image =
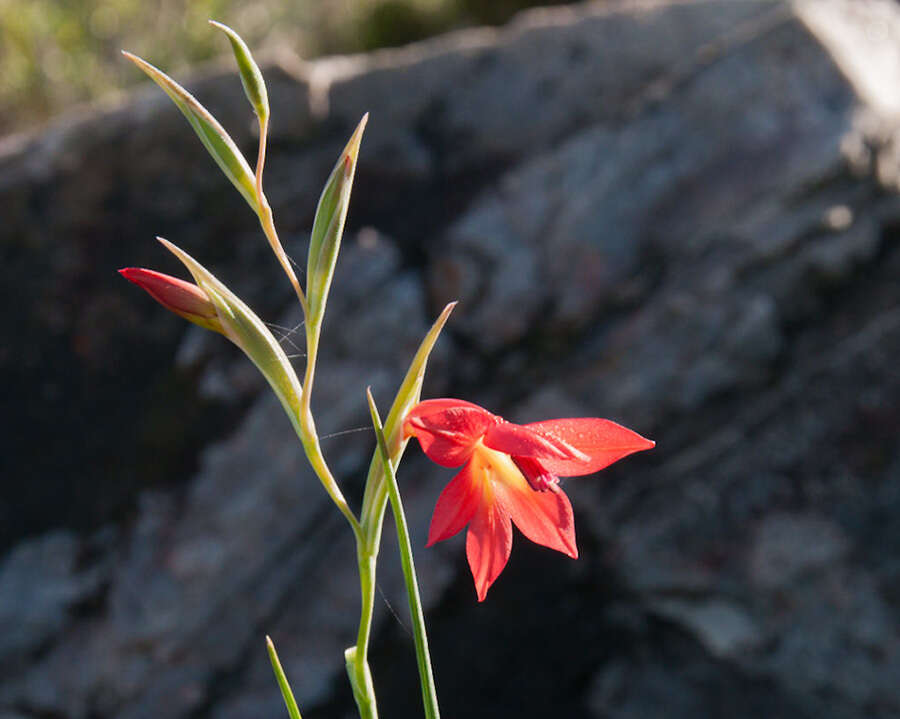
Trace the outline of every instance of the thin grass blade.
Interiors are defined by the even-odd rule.
[[[267,649],[272,667],[290,717],[290,719],[302,719],[299,709],[288,681],[286,677],[276,651],[274,644],[269,636],[266,636]]]
[[[423,703],[426,719],[439,719],[440,715],[438,705],[422,605],[416,576],[410,536],[395,474],[391,461],[380,417],[369,387],[367,388],[367,399],[378,444],[376,451],[381,460],[396,527],[402,567],[412,622]]]

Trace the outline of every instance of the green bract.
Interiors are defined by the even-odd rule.
[[[246,160],[226,131],[201,103],[170,77],[146,61],[123,50],[123,55],[130,59],[163,89],[185,116],[207,150],[228,178],[238,190],[255,212],[259,213],[260,209],[256,191],[255,176]]]
[[[306,294],[309,307],[308,325],[312,328],[318,328],[321,323],[338,254],[349,202],[361,139],[368,120],[368,112],[362,118],[335,165],[319,199],[311,235],[308,257]]]
[[[408,441],[402,435],[402,421],[407,412],[419,402],[427,362],[433,348],[456,303],[454,302],[447,305],[433,324],[421,343],[398,390],[384,424],[383,431],[391,463],[395,465],[400,461]],[[364,530],[369,538],[376,544],[380,534],[387,496],[387,491],[384,482],[383,467],[377,447],[369,467],[361,517]]]
[[[302,389],[288,358],[278,342],[258,316],[220,281],[187,253],[163,238],[156,238],[185,265],[200,288],[205,291],[216,308],[224,332],[253,362],[265,377],[277,395],[295,427],[299,430],[299,416],[302,394]]]

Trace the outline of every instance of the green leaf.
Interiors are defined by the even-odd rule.
[[[133,54],[123,51],[123,55],[133,62],[161,87],[185,116],[207,150],[228,178],[243,196],[255,212],[259,213],[260,209],[256,193],[255,176],[246,160],[228,134],[209,112],[185,89],[162,71]]]
[[[224,24],[211,20],[210,24],[224,32],[228,37],[231,43],[245,93],[261,122],[267,122],[269,115],[269,105],[266,87],[260,69],[254,60],[248,47],[236,32]]]
[[[410,613],[413,624],[415,646],[423,703],[426,719],[439,719],[440,715],[438,705],[422,605],[418,585],[409,530],[380,417],[369,387],[366,394],[377,442],[376,454],[380,457],[394,517]]]
[[[163,238],[156,238],[185,265],[197,284],[208,296],[215,306],[224,332],[253,362],[266,378],[280,400],[296,429],[300,434],[299,414],[301,405],[302,389],[295,372],[281,346],[257,315],[220,281],[188,254]]]
[[[319,200],[312,230],[308,257],[306,294],[309,307],[308,325],[316,331],[321,323],[339,250],[356,167],[360,143],[368,118],[367,113],[361,120],[340,156],[324,188]]]
[[[269,636],[266,636],[267,649],[272,667],[274,672],[286,706],[291,719],[301,719],[301,715],[292,691],[284,672],[277,654],[274,644]]]

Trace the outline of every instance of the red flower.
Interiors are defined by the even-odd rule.
[[[632,453],[652,448],[655,443],[611,421],[597,418],[557,419],[521,425],[511,423],[474,404],[457,399],[437,399],[421,402],[409,412],[404,421],[404,435],[416,437],[427,457],[444,467],[464,466],[439,496],[430,526],[428,546],[455,535],[468,524],[466,552],[480,602],[508,561],[512,544],[511,520],[529,540],[577,558],[573,516],[570,501],[558,486],[559,478],[593,473]]]

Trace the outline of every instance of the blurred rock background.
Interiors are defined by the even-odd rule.
[[[399,49],[304,62],[279,51],[264,63],[274,115],[266,184],[288,252],[302,261],[318,192],[342,144],[364,111],[371,112],[333,296],[315,401],[330,462],[353,498],[373,447],[362,391],[369,383],[385,408],[422,334],[445,301],[461,300],[430,367],[425,394],[466,397],[518,421],[573,415],[606,415],[658,440],[657,449],[566,487],[575,507],[581,558],[575,563],[517,537],[511,562],[483,605],[476,604],[460,538],[423,550],[430,510],[449,473],[410,451],[401,473],[429,615],[439,694],[446,717],[900,717],[900,273],[900,9],[894,2],[627,1],[527,10],[499,29],[467,29]],[[165,313],[114,273],[128,264],[181,272],[151,238],[158,233],[191,251],[302,349],[293,298],[249,213],[161,91],[145,84],[129,95],[66,114],[41,131],[0,140],[0,313],[8,338],[0,349],[4,413],[0,523],[0,717],[280,717],[284,710],[264,652],[263,634],[273,635],[306,716],[343,718],[354,715],[340,652],[354,640],[357,598],[349,534],[310,473],[285,417],[249,364],[228,344]],[[373,668],[384,717],[420,716],[415,663],[390,527],[382,554]],[[214,112],[248,153],[254,152],[253,124],[230,58],[178,76]],[[180,43],[130,47],[165,67]],[[221,51],[199,18],[189,27]]]

